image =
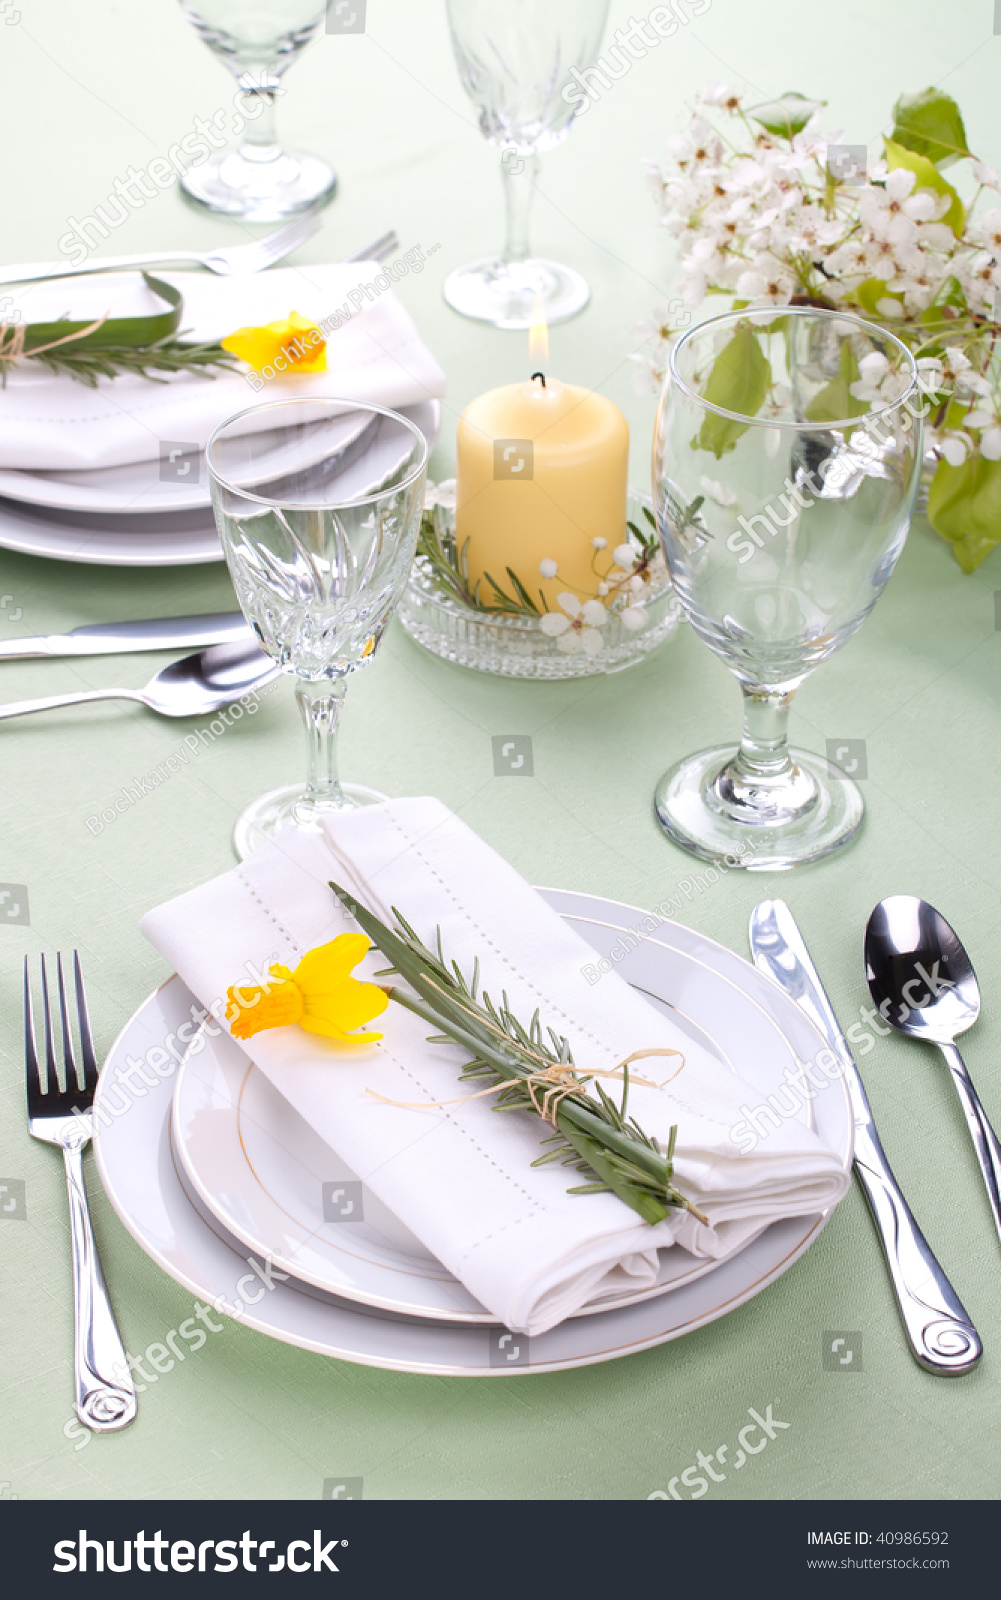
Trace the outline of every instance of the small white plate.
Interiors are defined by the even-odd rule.
[[[95,1108],[95,1149],[100,1175],[115,1211],[146,1253],[191,1293],[251,1327],[296,1346],[365,1365],[396,1370],[462,1376],[493,1376],[564,1370],[612,1359],[670,1341],[727,1313],[775,1281],[810,1246],[828,1218],[826,1214],[774,1223],[739,1253],[694,1280],[635,1305],[572,1319],[530,1341],[493,1326],[416,1319],[345,1302],[301,1282],[273,1278],[268,1291],[249,1263],[254,1252],[226,1238],[220,1224],[200,1214],[188,1200],[174,1165],[170,1144],[171,1069],[141,1096],[127,1085],[127,1057],[142,1057],[156,1046],[163,1061],[164,1044],[189,1017],[194,1000],[178,978],[170,979],[144,1003],[115,1040],[102,1073]],[[633,980],[648,989],[659,960],[655,945],[689,954],[694,960],[678,1002],[691,1014],[699,989],[711,984],[713,968],[739,986],[759,977],[759,1010],[777,1015],[782,992],[737,956],[711,941],[673,924],[644,941],[619,964],[638,962]],[[553,907],[570,916],[600,956],[614,947],[622,931],[641,923],[647,912],[589,896],[544,890]],[[846,1087],[841,1079],[815,1097],[816,1131],[849,1168],[852,1154],[852,1123]],[[824,1042],[791,1001],[782,1027],[802,1059],[813,1058]]]
[[[252,1063],[232,1037],[204,1035],[203,1045],[182,1062],[174,1095],[171,1140],[183,1184],[230,1235],[292,1275],[339,1297],[413,1316],[488,1323],[495,1320],[367,1188],[362,1201],[358,1179]],[[795,1051],[777,1019],[793,1003],[777,997],[763,977],[745,965],[739,985],[679,949],[659,943],[645,993],[655,1008],[672,1017],[683,1036],[694,1040],[730,1068],[738,1057],[741,1073],[763,1097],[783,1086],[783,1071],[795,1067]],[[659,1274],[654,1285],[599,1301],[582,1315],[635,1303],[712,1271],[718,1263],[675,1248],[661,1253]],[[565,913],[567,921],[586,937],[604,934],[611,946],[622,927]],[[344,1213],[345,1221],[324,1220],[323,1185],[348,1186],[333,1208]],[[667,998],[689,994],[695,1010]],[[809,1121],[806,1103],[799,1120]]]
[[[102,516],[168,514],[211,507],[210,479],[204,453],[195,451],[164,465],[157,459],[104,468],[51,471],[0,470],[0,497],[17,502],[74,514],[85,513]],[[440,427],[441,406],[439,401],[428,401],[397,409],[423,431],[431,449]],[[286,459],[284,444],[275,454],[275,472],[280,471]],[[263,470],[264,462],[258,461],[256,467]]]

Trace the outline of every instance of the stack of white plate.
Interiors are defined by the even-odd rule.
[[[51,472],[0,470],[0,546],[29,554],[77,562],[137,566],[189,565],[223,560],[212,511],[209,477],[204,454],[195,453],[107,468]],[[431,448],[440,426],[440,402],[431,401],[399,409],[423,431]]]
[[[588,1307],[553,1330],[530,1340],[503,1328],[306,1125],[227,1034],[205,1035],[181,1066],[140,1097],[117,1080],[121,1064],[155,1049],[163,1072],[164,1044],[190,1016],[194,997],[175,976],[144,1003],[114,1044],[102,1074],[95,1109],[95,1144],[101,1178],[116,1212],[144,1250],[199,1300],[274,1338],[341,1359],[399,1370],[465,1376],[494,1376],[560,1370],[601,1362],[669,1341],[722,1316],[772,1283],[812,1244],[826,1221],[826,1213],[772,1224],[737,1252],[719,1261],[699,1260],[678,1248],[664,1252],[657,1285]],[[569,892],[545,890],[542,895],[602,956],[612,956],[620,973],[682,1028],[754,1085],[761,1099],[784,1085],[783,1070],[815,1057],[824,1042],[794,1003],[769,979],[729,950],[678,925],[668,924],[638,942],[621,938],[649,915],[627,905]],[[852,1118],[845,1084],[838,1079],[798,1112],[849,1168],[852,1157]]]

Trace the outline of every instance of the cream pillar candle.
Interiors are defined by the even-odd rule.
[[[596,596],[597,584],[612,565],[611,553],[625,538],[629,432],[623,413],[603,395],[536,375],[529,381],[501,387],[478,396],[465,410],[458,424],[456,538],[460,553],[465,546],[469,577],[484,605],[491,605],[492,590],[484,575],[489,573],[508,594],[513,592],[506,570],[512,568],[537,604],[540,589],[550,609],[557,610],[557,594],[568,590],[582,600]]]

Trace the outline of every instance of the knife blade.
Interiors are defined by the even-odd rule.
[[[252,631],[240,611],[183,617],[84,625],[68,633],[0,640],[0,659],[22,659],[69,656],[84,656],[201,647],[249,638]]]
[[[954,1377],[972,1371],[982,1356],[982,1344],[975,1327],[910,1211],[882,1148],[861,1075],[791,910],[782,900],[762,900],[750,917],[749,942],[755,966],[774,980],[819,1029],[844,1071],[853,1113],[855,1137],[854,1170],[862,1185],[880,1238],[905,1331],[914,1358],[927,1372]]]

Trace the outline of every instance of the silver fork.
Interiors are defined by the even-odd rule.
[[[0,268],[0,283],[13,283],[48,280],[145,266],[200,265],[220,275],[257,272],[267,269],[291,253],[315,233],[320,226],[318,213],[305,213],[271,235],[244,245],[204,253],[179,251],[117,257],[103,257],[78,266],[71,266],[65,263],[28,263]],[[399,246],[395,232],[389,231],[363,249],[344,259],[349,262],[373,259],[381,260]]]
[[[157,252],[117,257],[103,257],[74,267],[66,263],[26,263],[9,267],[0,267],[0,281],[10,283],[49,279],[144,266],[201,265],[218,274],[254,273],[265,269],[289,254],[316,233],[322,224],[319,212],[311,211],[297,217],[270,235],[246,244],[206,252],[184,251]]]
[[[44,1083],[37,1053],[28,958],[25,959],[24,996],[27,1105],[30,1133],[37,1139],[57,1145],[63,1152],[69,1200],[75,1313],[74,1359],[75,1373],[75,1408],[81,1421],[94,1432],[125,1428],[137,1415],[136,1393],[102,1273],[91,1225],[83,1174],[82,1152],[92,1135],[92,1108],[98,1073],[78,953],[74,950],[74,978],[83,1072],[82,1089],[74,1053],[61,954],[57,956],[57,980],[66,1089],[60,1089],[55,1057],[47,970],[44,955],[41,959],[46,1073]]]

